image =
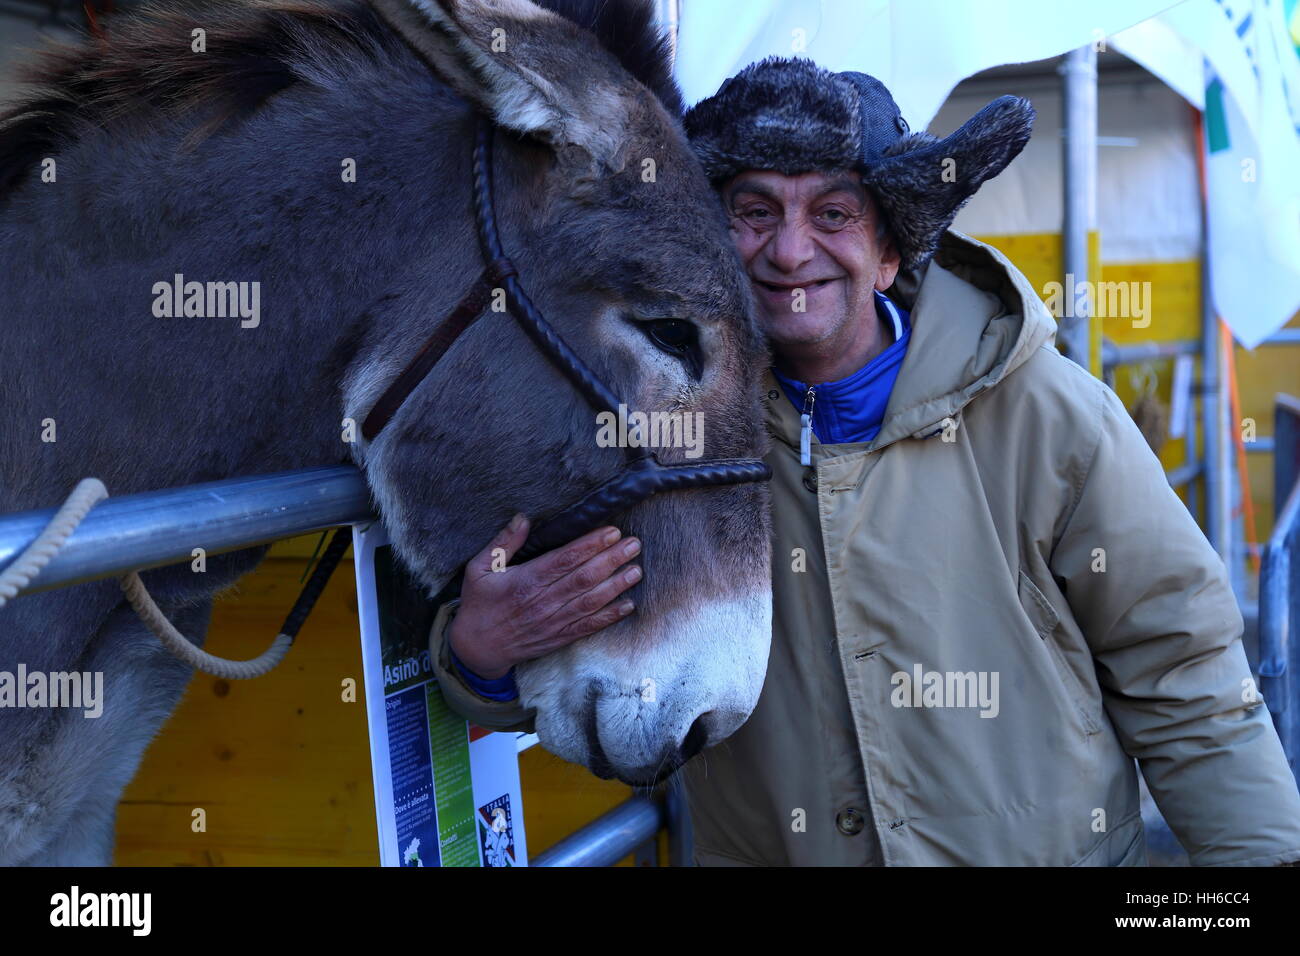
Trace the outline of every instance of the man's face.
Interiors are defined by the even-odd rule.
[[[899,268],[899,258],[889,238],[878,236],[877,207],[855,173],[846,171],[789,176],[770,171],[747,171],[732,178],[721,191],[730,218],[732,237],[745,263],[757,302],[759,323],[775,348],[792,352],[846,348],[861,337],[864,324],[875,321],[873,290],[889,288]]]

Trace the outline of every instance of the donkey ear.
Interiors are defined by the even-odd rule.
[[[610,161],[620,145],[628,111],[622,95],[629,85],[616,70],[600,68],[607,61],[592,50],[597,41],[570,21],[527,0],[373,0],[378,11],[436,73],[500,125],[538,138],[556,148],[575,144],[600,161]]]

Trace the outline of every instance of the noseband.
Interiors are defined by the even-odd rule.
[[[557,367],[597,413],[608,411],[616,416],[621,402],[614,392],[587,366],[537,310],[520,284],[517,271],[501,246],[495,214],[492,173],[493,124],[481,117],[477,124],[473,163],[473,202],[481,250],[486,265],[480,276],[411,362],[375,403],[362,425],[363,438],[372,441],[460,335],[485,311],[495,289],[503,289],[507,309],[538,349]],[[521,562],[576,538],[659,492],[771,480],[771,468],[759,459],[720,459],[690,464],[664,464],[646,447],[628,447],[622,471],[535,529],[515,559]]]

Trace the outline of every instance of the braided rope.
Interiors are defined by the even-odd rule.
[[[0,608],[27,586],[49,562],[94,505],[108,497],[107,488],[96,478],[86,478],[79,483],[41,533],[0,575]]]
[[[520,563],[574,539],[608,521],[614,516],[658,493],[682,489],[766,481],[771,479],[771,467],[759,459],[731,459],[692,464],[663,465],[652,455],[636,462],[536,528],[516,555],[514,563]]]
[[[120,582],[127,599],[140,618],[173,655],[200,671],[225,679],[250,679],[262,676],[274,669],[284,658],[293,643],[293,638],[281,632],[260,656],[246,661],[235,661],[213,655],[200,648],[178,631],[157,606],[145,587],[138,573],[133,571],[121,576]]]
[[[280,632],[264,653],[250,660],[234,661],[207,653],[177,630],[153,601],[137,571],[130,571],[120,577],[119,582],[128,601],[142,621],[172,654],[196,669],[223,679],[249,679],[262,676],[276,667],[284,658],[293,642],[293,636]],[[0,575],[0,609],[32,582],[60,549],[94,506],[110,496],[105,485],[97,478],[86,478],[79,483],[41,533]]]
[[[607,411],[616,414],[621,401],[565,342],[535,306],[519,282],[513,266],[501,278],[510,313],[539,350],[559,368],[595,411]],[[479,120],[474,151],[474,211],[479,230],[483,256],[488,263],[510,265],[500,239],[493,203],[492,168],[492,139],[495,128],[485,120]]]

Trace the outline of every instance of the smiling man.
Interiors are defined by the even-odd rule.
[[[764,690],[746,725],[684,766],[699,863],[715,865],[1138,865],[1145,862],[1138,770],[1195,864],[1270,865],[1300,860],[1300,796],[1241,646],[1242,621],[1224,570],[1115,394],[1054,349],[1055,324],[1027,280],[997,250],[948,230],[961,204],[1020,153],[1034,115],[1027,101],[1003,96],[944,140],[909,130],[885,86],[861,73],[829,73],[809,61],[772,58],[747,68],[687,114],[684,127],[724,206],[774,355],[764,394],[772,443],[773,642]],[[458,612],[448,607],[435,625],[432,650],[448,699],[472,720],[493,727],[528,726],[509,677],[512,665],[596,632],[628,612],[637,543],[607,528],[502,574],[490,571],[493,547],[515,553],[528,533],[520,520],[469,564]]]
[[[721,191],[732,216],[732,234],[752,280],[760,324],[774,351],[775,373],[784,391],[803,412],[802,449],[813,421],[821,442],[868,441],[875,437],[911,334],[905,312],[880,293],[891,286],[899,268],[899,256],[887,232],[885,219],[857,176],[811,172],[790,176],[770,171],[749,171],[733,177]]]

